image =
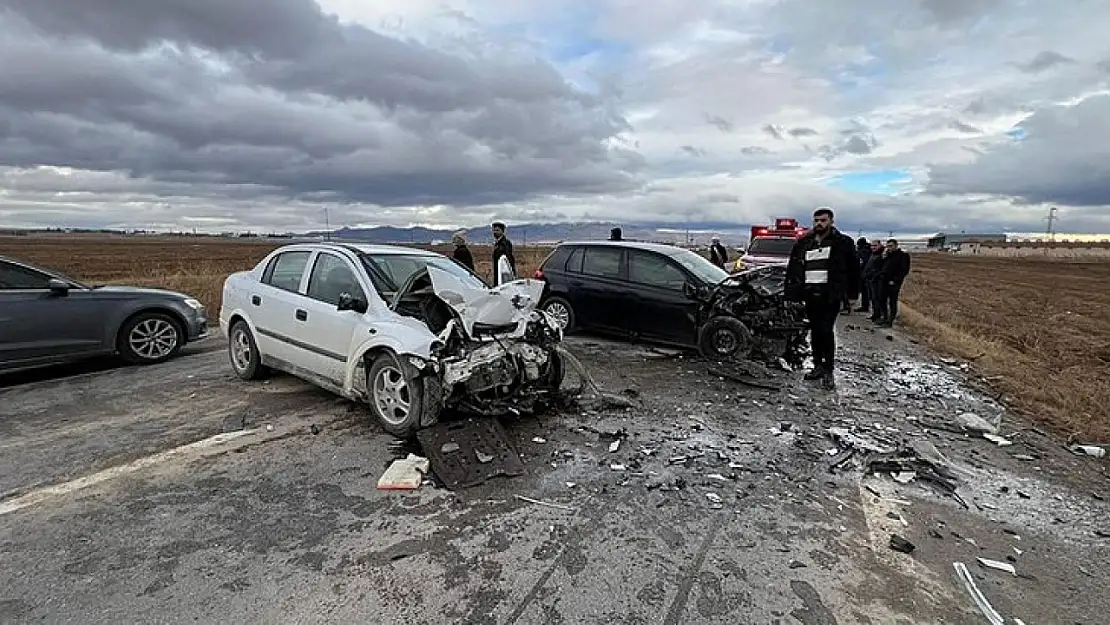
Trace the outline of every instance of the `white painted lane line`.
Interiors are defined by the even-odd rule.
[[[185,457],[200,458],[225,452],[227,448],[221,447],[234,440],[257,434],[260,429],[251,429],[223,433],[191,443],[138,459],[126,464],[110,468],[66,482],[37,489],[22,495],[0,502],[0,516],[5,515],[42,502],[48,499],[66,495],[173,459]]]

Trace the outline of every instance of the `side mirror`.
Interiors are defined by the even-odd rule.
[[[337,310],[342,311],[353,311],[362,314],[368,311],[368,304],[360,299],[353,296],[349,293],[345,292],[340,294],[337,305]]]
[[[53,278],[48,281],[48,288],[52,294],[62,296],[67,295],[71,287],[67,282],[56,278]]]
[[[687,281],[683,286],[683,294],[690,299],[695,300],[704,299],[708,294],[709,289],[702,285],[697,285]]]

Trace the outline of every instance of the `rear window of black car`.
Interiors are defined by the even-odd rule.
[[[574,273],[581,273],[583,264],[584,248],[575,246],[566,260],[565,267],[566,271]]]
[[[619,278],[622,249],[615,247],[599,247],[586,247],[583,263],[582,273],[597,276],[611,278]]]

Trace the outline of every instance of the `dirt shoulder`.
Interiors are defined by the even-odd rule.
[[[634,408],[591,407],[505,422],[528,472],[454,493],[431,485],[410,493],[378,491],[374,483],[393,457],[389,438],[368,423],[364,410],[286,378],[251,386],[231,379],[221,351],[199,353],[146,373],[130,368],[0,391],[10,446],[0,448],[3,470],[26,465],[5,488],[28,489],[130,462],[137,448],[153,454],[246,420],[256,433],[229,444],[227,453],[184,454],[0,516],[0,544],[10,563],[0,574],[0,621],[137,622],[155,613],[162,622],[734,623],[739,622],[862,623],[985,622],[954,574],[953,561],[966,562],[984,594],[1004,616],[1033,622],[1097,622],[1110,605],[1101,588],[1110,564],[1090,556],[1109,547],[1099,524],[1107,516],[1105,463],[1076,458],[1004,413],[1001,434],[1015,442],[1008,446],[921,425],[968,411],[987,416],[1003,411],[964,380],[960,365],[935,362],[902,337],[856,328],[857,319],[842,319],[840,389],[832,395],[790,378],[778,392],[713,378],[701,362],[636,346],[578,337],[568,343],[606,390],[636,398]],[[833,426],[897,445],[930,441],[959,474],[961,503],[918,480],[905,484],[832,463],[846,448],[827,435]],[[981,568],[976,557],[1004,560],[1013,557],[1018,576]],[[898,533],[917,546],[911,555],[889,549],[890,533]],[[34,460],[55,450],[65,469]],[[517,494],[571,508],[566,510],[520,501]],[[607,433],[620,433],[616,452]]]

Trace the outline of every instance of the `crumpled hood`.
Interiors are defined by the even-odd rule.
[[[745,255],[741,259],[745,264],[787,264],[789,261],[789,257],[785,256],[752,256]]]
[[[539,303],[544,287],[542,280],[521,279],[486,289],[474,288],[447,272],[430,265],[427,269],[435,294],[458,313],[468,335],[473,336],[473,329],[476,323],[498,326],[525,322]]]

